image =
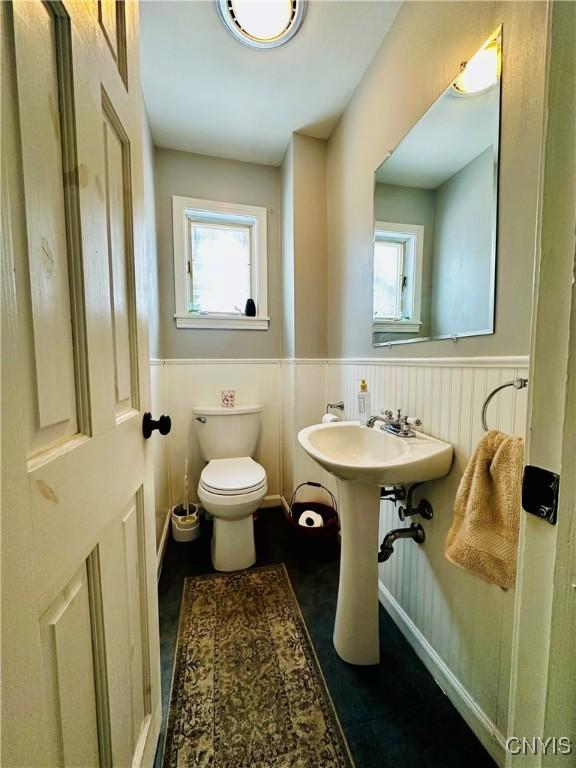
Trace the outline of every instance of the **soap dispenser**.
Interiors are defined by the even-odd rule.
[[[365,425],[370,417],[371,409],[370,398],[370,394],[368,391],[368,386],[365,379],[361,379],[360,384],[360,391],[358,395],[358,408],[359,420],[362,425]]]

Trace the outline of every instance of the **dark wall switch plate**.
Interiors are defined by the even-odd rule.
[[[527,465],[524,470],[522,489],[522,505],[525,511],[547,521],[554,526],[557,520],[558,499],[560,476],[552,472],[536,466]]]

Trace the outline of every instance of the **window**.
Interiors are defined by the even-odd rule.
[[[376,222],[374,237],[373,322],[375,330],[380,331],[406,333],[419,331],[421,324],[421,289],[422,255],[424,227],[419,225],[410,225]]]
[[[405,284],[404,268],[406,243],[392,240],[376,239],[374,250],[374,317],[379,319],[398,320],[402,318],[402,302]]]
[[[174,258],[176,309],[175,317],[177,328],[204,328],[266,330],[269,326],[267,295],[266,208],[173,196]],[[256,307],[256,317],[244,315],[247,299],[252,299]]]

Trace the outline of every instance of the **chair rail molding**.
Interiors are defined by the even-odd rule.
[[[529,355],[519,356],[461,357],[417,357],[405,358],[399,357],[389,358],[377,357],[355,358],[186,358],[150,358],[150,365],[214,365],[219,364],[294,365],[379,365],[401,367],[406,366],[433,367],[478,368],[524,368],[529,366]]]

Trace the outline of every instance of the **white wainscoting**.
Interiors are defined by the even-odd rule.
[[[367,379],[372,399],[372,413],[378,413],[383,408],[402,408],[404,412],[423,419],[422,431],[451,442],[455,450],[454,466],[448,478],[426,484],[415,496],[429,499],[434,507],[434,520],[423,522],[428,537],[421,548],[410,541],[398,542],[390,560],[379,567],[381,600],[404,634],[499,765],[504,763],[503,743],[507,732],[514,594],[490,585],[448,563],[443,554],[445,537],[452,518],[452,506],[458,484],[472,451],[482,434],[480,415],[484,398],[496,385],[519,376],[527,376],[527,358],[447,359],[436,360],[327,361],[327,395],[330,400],[344,399],[347,419],[357,419],[357,394],[361,377]],[[510,388],[499,393],[493,400],[488,413],[488,426],[523,436],[525,432],[527,391]],[[381,508],[381,535],[402,525],[392,502],[383,502]]]
[[[303,428],[320,422],[326,410],[326,383],[327,365],[325,360],[309,359],[299,360],[283,360],[281,367],[282,389],[282,438],[281,455],[282,477],[282,495],[285,507],[289,504],[293,492],[299,484],[308,481],[320,482],[335,492],[335,480],[305,453],[298,444],[297,434]],[[299,490],[298,500],[309,501],[313,500],[326,501],[326,492],[310,487]]]
[[[327,360],[170,360],[153,362],[153,391],[159,412],[171,413],[174,430],[156,455],[157,499],[163,512],[182,499],[184,457],[189,456],[192,462],[192,484],[195,491],[202,464],[193,432],[191,409],[194,403],[216,403],[221,388],[235,388],[240,402],[260,402],[263,406],[263,425],[257,458],[266,468],[269,482],[268,503],[288,502],[294,487],[305,479],[319,480],[335,490],[334,480],[309,460],[297,445],[297,430],[320,420],[328,401],[345,400],[345,418],[357,419],[357,395],[361,377],[368,381],[373,414],[384,408],[398,408],[423,420],[422,431],[453,443],[456,457],[448,478],[427,484],[415,495],[430,499],[436,515],[432,521],[424,521],[428,540],[420,547],[409,541],[396,543],[394,556],[380,567],[380,597],[387,611],[496,761],[504,764],[503,745],[507,727],[514,594],[490,585],[446,562],[443,553],[445,536],[451,521],[454,496],[467,461],[482,432],[480,414],[483,399],[493,387],[517,376],[527,376],[527,357],[478,358]],[[524,435],[528,392],[509,388],[493,398],[488,415],[489,426],[520,435]],[[381,533],[402,525],[391,502],[381,503]]]

